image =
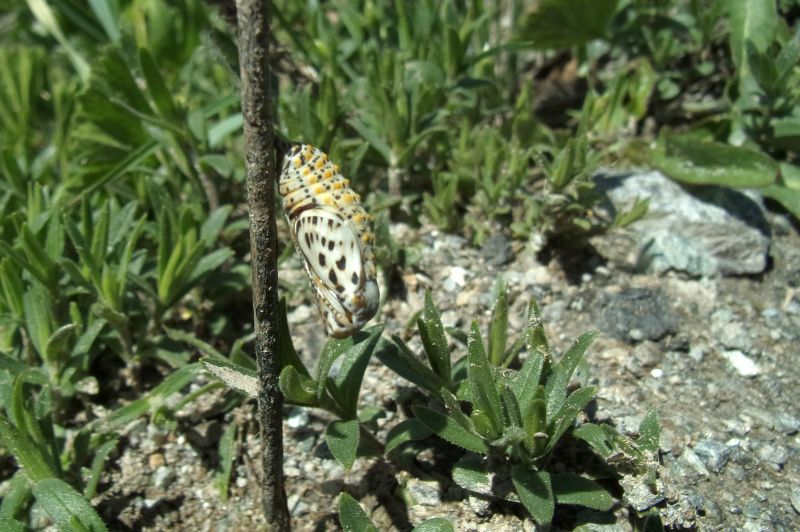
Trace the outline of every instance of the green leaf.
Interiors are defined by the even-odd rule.
[[[544,450],[545,453],[550,452],[555,446],[561,437],[574,423],[577,415],[596,394],[596,388],[591,386],[577,389],[570,395],[559,410],[551,416],[547,416],[547,433],[550,438]]]
[[[47,342],[44,355],[47,360],[55,360],[58,358],[64,358],[67,354],[64,350],[67,342],[75,331],[76,327],[74,324],[68,324],[63,326],[62,326],[51,335]]]
[[[88,2],[93,12],[106,34],[110,41],[115,43],[119,41],[120,37],[120,28],[119,11],[116,2],[109,0],[89,0]]]
[[[547,525],[551,522],[555,506],[553,489],[551,485],[551,477],[549,473],[542,471],[536,471],[517,465],[512,468],[512,481],[522,503],[537,523]]]
[[[583,358],[588,347],[599,333],[596,331],[591,331],[580,336],[552,369],[552,373],[548,378],[545,387],[545,395],[547,403],[547,416],[549,420],[563,407],[566,397],[567,387],[577,366]]]
[[[32,441],[7,419],[4,415],[0,414],[0,441],[5,449],[14,457],[30,479],[35,481],[52,477],[53,473],[47,463],[39,448]]]
[[[299,405],[316,406],[320,403],[316,393],[317,383],[312,378],[297,371],[296,367],[290,366],[286,366],[282,371],[279,378],[279,386],[282,392],[286,397],[287,401]]]
[[[369,338],[372,334],[366,330],[357,332],[350,337],[343,339],[330,339],[323,349],[318,362],[317,373],[317,381],[318,385],[317,392],[317,397],[321,400],[325,394],[327,388],[329,375],[330,370],[336,360],[355,345]]]
[[[440,390],[445,384],[439,376],[426,366],[413,354],[405,343],[397,335],[391,335],[396,345],[387,343],[382,345],[376,352],[376,357],[385,365],[401,377],[437,396]]]
[[[658,414],[654,409],[650,409],[640,424],[639,429],[639,436],[636,442],[643,450],[655,453],[659,450],[660,428]]]
[[[0,263],[0,285],[6,306],[20,318],[24,317],[24,288],[21,280],[15,268],[9,259],[3,259]]]
[[[98,532],[107,530],[102,520],[86,499],[65,482],[56,478],[49,478],[37,482],[34,486],[32,491],[38,502],[61,530],[75,530],[75,520],[85,529],[94,532]]]
[[[81,430],[82,432],[103,431],[111,431],[124,426],[139,417],[149,412],[155,413],[167,400],[171,396],[181,390],[191,382],[202,372],[204,364],[194,363],[184,366],[174,371],[169,375],[157,386],[140,398],[112,412],[105,417],[86,424]]]
[[[215,484],[217,485],[220,496],[223,501],[227,501],[230,481],[233,467],[236,456],[236,437],[238,426],[234,423],[229,423],[219,441],[218,449],[219,463],[219,470],[215,478]]]
[[[333,380],[332,394],[347,416],[352,418],[356,417],[358,399],[364,374],[370,358],[383,330],[383,326],[375,326],[368,329],[369,335],[366,339],[361,340],[342,355],[343,359],[337,375]]]
[[[503,420],[499,396],[492,368],[487,360],[477,321],[473,321],[468,343],[468,373],[471,393],[475,407],[488,415],[498,435],[503,431]]]
[[[753,92],[751,64],[749,64],[747,50],[748,44],[761,53],[766,53],[776,32],[778,21],[774,0],[731,0],[727,2],[729,18],[731,55],[738,69],[739,87],[740,96]]]
[[[531,404],[535,399],[545,359],[540,352],[530,352],[522,367],[510,383],[510,387],[517,399],[521,413],[524,420],[528,415]]]
[[[26,326],[30,339],[37,351],[42,357],[46,356],[46,347],[52,333],[52,318],[50,314],[51,305],[47,294],[42,285],[36,284],[23,295],[25,312]]]
[[[228,217],[233,208],[233,205],[225,205],[216,209],[209,214],[207,219],[203,223],[200,229],[200,237],[208,248],[213,246],[224,227]]]
[[[328,424],[325,434],[326,442],[334,457],[345,470],[349,470],[352,466],[355,460],[360,438],[359,423],[356,419],[346,420],[335,420]]]
[[[104,265],[107,250],[109,233],[109,221],[110,211],[109,202],[105,201],[98,214],[97,219],[92,229],[90,252],[96,265]]]
[[[99,480],[108,455],[116,448],[119,441],[118,439],[113,439],[96,448],[93,452],[92,464],[90,470],[90,475],[84,490],[84,498],[89,501],[94,497]]]
[[[800,190],[794,189],[779,185],[772,185],[758,189],[764,196],[776,201],[782,205],[786,210],[794,216],[796,220],[800,220]]]
[[[447,519],[439,517],[433,517],[421,523],[412,530],[412,532],[455,532],[452,523]]]
[[[279,304],[277,331],[278,352],[281,359],[281,368],[292,367],[300,374],[305,377],[310,377],[310,374],[297,353],[293,344],[288,324],[286,312],[286,298],[282,297]]]
[[[55,263],[47,253],[45,249],[27,224],[23,224],[20,231],[22,248],[31,263],[47,280],[46,285],[51,286],[54,280]]]
[[[528,317],[526,331],[526,345],[529,358],[538,353],[543,359],[545,366],[550,362],[551,356],[551,351],[544,329],[543,319],[535,298],[531,298],[528,310]]]
[[[539,50],[550,49],[562,49],[585,44],[592,40],[604,38],[607,34],[609,25],[616,13],[618,0],[541,0],[523,21],[519,35],[521,39],[531,41],[532,47]]]
[[[659,141],[657,149],[651,153],[651,163],[665,174],[675,180],[692,185],[719,185],[737,188],[763,187],[775,183],[779,172],[779,167],[775,161],[765,154],[745,148],[714,142],[702,141],[687,135],[663,135]]]
[[[195,347],[201,352],[212,357],[219,359],[225,359],[224,355],[214,347],[191,333],[180,329],[176,329],[164,326],[163,329],[167,334],[168,337],[174,340],[187,343]]]
[[[422,342],[431,367],[441,380],[449,387],[451,380],[451,368],[450,351],[439,313],[433,302],[430,289],[426,289],[423,311],[417,323]]]
[[[529,403],[528,409],[523,415],[523,428],[526,434],[525,443],[525,447],[534,457],[538,456],[543,452],[547,439],[542,437],[541,435],[546,426],[547,421],[546,414],[546,405],[543,399],[535,399]]]
[[[489,349],[488,358],[491,365],[498,368],[503,363],[507,343],[508,327],[508,305],[507,300],[506,287],[504,283],[500,282],[498,288],[498,294],[493,306],[491,319],[489,327]]]
[[[224,358],[212,356],[206,356],[201,359],[202,364],[206,370],[230,387],[246,394],[251,397],[256,397],[258,390],[258,382],[256,373],[248,368],[235,364]]]
[[[340,496],[339,501],[339,518],[342,529],[346,532],[377,532],[377,529],[357,501],[347,493],[343,492]]]
[[[558,504],[573,505],[583,506],[600,511],[606,511],[611,509],[614,503],[614,499],[605,490],[592,480],[574,474],[564,473],[559,474],[553,474],[551,477],[553,493]]]
[[[486,461],[477,455],[467,453],[453,466],[452,473],[453,482],[463,489],[483,495],[493,497],[499,497],[517,502],[516,496],[509,490],[509,493],[498,493],[494,483],[495,475],[488,471]]]
[[[6,516],[0,515],[0,530],[8,532],[24,532],[27,530],[26,526],[22,523],[16,520]]]
[[[598,455],[604,458],[608,457],[614,452],[614,448],[607,432],[598,425],[590,423],[585,423],[577,427],[573,432],[574,436],[588,443]]]
[[[142,70],[146,83],[148,91],[157,109],[164,120],[175,122],[179,121],[179,115],[171,94],[165,83],[163,78],[147,48],[139,48],[139,55]]]
[[[31,495],[30,480],[23,470],[19,469],[14,473],[12,478],[8,481],[2,501],[0,501],[0,517],[9,518],[20,514],[29,506]],[[0,530],[5,530],[2,526],[2,521],[0,521]]]
[[[425,438],[433,434],[422,422],[415,418],[411,418],[403,421],[394,426],[387,434],[385,448],[385,454],[389,453],[393,450],[401,445],[410,441],[417,441]]]
[[[365,123],[362,121],[355,118],[348,120],[348,124],[352,126],[384,159],[387,164],[391,164],[393,159],[391,149],[385,141],[381,139],[379,134]]]
[[[416,405],[412,409],[416,418],[441,438],[455,445],[471,451],[486,454],[489,450],[487,445],[481,437],[465,429],[457,422],[453,418],[442,413],[422,406]]]

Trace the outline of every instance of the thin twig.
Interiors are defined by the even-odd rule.
[[[278,384],[280,362],[277,351],[277,312],[278,308],[277,235],[275,212],[274,182],[277,172],[273,140],[272,111],[269,77],[269,2],[265,0],[237,0],[242,109],[244,120],[244,134],[246,145],[246,165],[250,226],[253,301],[259,386],[258,401],[263,478],[262,483],[262,504],[268,531],[290,531],[290,522],[283,482],[282,411],[282,397]]]

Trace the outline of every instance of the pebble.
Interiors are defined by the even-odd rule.
[[[173,469],[167,466],[162,466],[157,468],[153,475],[153,485],[163,490],[169,487],[177,478],[175,473]]]
[[[711,439],[706,439],[698,442],[693,448],[694,452],[702,459],[709,470],[715,473],[719,473],[727,464],[733,449],[722,443]]]
[[[740,375],[747,377],[758,375],[760,370],[757,364],[750,358],[741,351],[737,350],[732,350],[730,351],[723,351],[721,354]]]
[[[468,504],[473,513],[479,516],[488,516],[491,512],[491,500],[486,497],[482,497],[471,493],[468,496]]]
[[[796,485],[791,488],[791,502],[792,506],[797,513],[800,514],[800,486]]]
[[[449,271],[449,273],[445,278],[442,284],[445,291],[452,292],[464,287],[466,284],[466,278],[467,270],[460,266],[452,266]]]
[[[436,481],[430,481],[420,480],[412,477],[407,479],[406,488],[408,492],[415,504],[419,504],[427,506],[436,506],[442,504],[441,493],[441,484]]]
[[[155,453],[148,456],[148,463],[150,470],[154,471],[165,464],[165,459],[163,453]]]
[[[286,422],[289,427],[293,429],[299,429],[307,426],[309,422],[309,418],[308,409],[299,407],[292,407]]]
[[[786,448],[782,446],[772,445],[767,444],[759,448],[757,452],[758,458],[768,463],[776,470],[780,471],[788,460],[789,454]]]

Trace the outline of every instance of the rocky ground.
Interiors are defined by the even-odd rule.
[[[477,249],[462,238],[424,227],[392,226],[393,236],[413,263],[398,273],[403,290],[387,301],[380,314],[388,332],[410,337],[411,348],[419,351],[419,340],[406,325],[422,304],[425,287],[431,287],[445,324],[465,329],[474,317],[487,323],[496,277],[502,276],[508,287],[512,335],[523,329],[526,305],[532,295],[540,302],[551,342],[561,350],[580,334],[594,327],[602,332],[589,351],[582,377],[599,388],[594,418],[609,421],[623,431],[633,431],[649,408],[656,408],[662,422],[661,475],[666,488],[661,514],[672,529],[733,530],[800,530],[800,434],[800,234],[784,215],[768,214],[746,196],[705,189],[692,196],[655,174],[610,180],[609,197],[613,203],[648,194],[654,198],[648,218],[627,229],[592,239],[590,247],[553,253],[541,248],[537,237],[523,243],[496,236]],[[258,448],[252,401],[223,416],[214,408],[223,397],[209,395],[181,411],[178,430],[162,431],[142,420],[129,426],[119,454],[104,481],[105,491],[96,501],[112,530],[254,530],[259,528]],[[417,460],[433,476],[419,479],[384,461],[359,459],[351,471],[344,473],[324,446],[322,434],[329,419],[324,413],[286,407],[285,420],[287,492],[296,530],[337,530],[337,495],[345,489],[359,499],[380,530],[408,530],[428,517],[449,517],[457,530],[523,530],[532,526],[519,505],[497,503],[488,508],[439,476],[436,470],[455,449],[433,439]],[[386,407],[379,436],[405,417],[401,399],[410,386],[374,360],[366,372],[361,404]],[[291,300],[290,325],[303,356],[312,361],[324,341],[307,290]],[[221,500],[216,484],[216,450],[221,432],[228,423],[238,424],[238,455],[228,501]],[[622,504],[607,516],[594,516],[584,530],[631,530],[628,511]],[[284,280],[302,280],[299,263],[290,261]]]

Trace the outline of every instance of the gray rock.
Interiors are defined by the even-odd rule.
[[[657,172],[624,176],[601,176],[597,178],[598,189],[607,193],[613,210],[627,209],[638,198],[650,198],[649,210],[645,217],[628,226],[634,238],[640,268],[659,273],[671,270],[683,271],[696,276],[757,274],[763,272],[767,263],[767,253],[770,243],[769,229],[761,202],[741,192],[719,187],[693,187],[690,191]]]
[[[602,292],[590,306],[596,326],[605,333],[618,339],[629,342],[634,340],[631,335],[631,331],[637,330],[634,336],[643,340],[657,341],[666,336],[675,332],[677,327],[677,320],[665,297],[659,291],[646,288],[626,288],[617,293]]]
[[[468,504],[473,513],[479,516],[483,516],[484,517],[490,515],[491,511],[491,500],[487,497],[478,495],[470,492],[468,495]]]
[[[791,502],[792,506],[797,513],[800,514],[800,486],[793,486],[791,492]]]
[[[782,469],[784,465],[788,460],[789,454],[787,449],[783,446],[767,444],[759,448],[757,452],[757,455],[759,459],[766,462],[771,465],[774,469],[778,470]]]
[[[723,351],[721,354],[736,371],[741,375],[747,377],[752,377],[758,375],[760,371],[760,369],[754,361],[739,350],[733,350],[729,351]]]
[[[481,248],[480,252],[483,257],[486,264],[495,267],[503,266],[513,261],[515,256],[509,241],[503,234],[499,233],[491,236],[485,240]]]
[[[442,504],[441,494],[442,488],[439,482],[435,481],[428,481],[420,480],[412,477],[407,480],[406,488],[408,492],[415,504],[419,504],[427,506],[436,506]]]
[[[173,469],[167,466],[160,466],[155,472],[152,477],[153,485],[163,490],[167,488],[176,480],[177,476]]]
[[[720,472],[726,466],[731,454],[731,448],[720,442],[709,439],[698,441],[693,449],[696,455],[701,458],[709,470],[716,473]]]
[[[298,407],[292,407],[291,411],[287,417],[287,424],[290,428],[295,429],[299,429],[307,426],[309,422],[309,415],[307,409]]]
[[[210,447],[218,442],[222,432],[222,427],[219,421],[215,420],[212,420],[195,425],[188,430],[186,434],[188,440],[193,444],[199,447],[204,448]]]

